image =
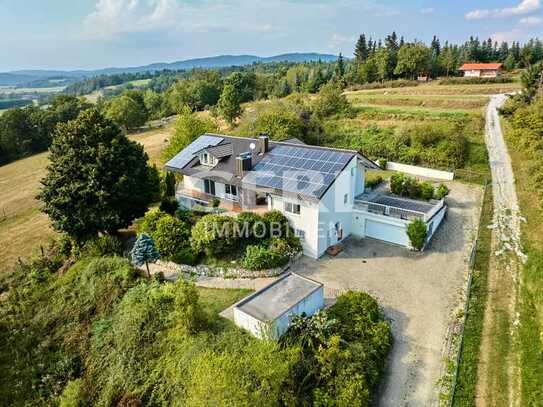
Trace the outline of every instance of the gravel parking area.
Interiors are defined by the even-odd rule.
[[[392,326],[394,341],[386,376],[379,397],[379,406],[427,406],[437,404],[439,387],[437,383],[440,377],[443,359],[443,352],[448,328],[455,309],[462,303],[468,270],[468,260],[478,224],[482,189],[471,185],[453,182],[448,184],[452,191],[447,200],[449,208],[448,214],[426,251],[422,254],[410,252],[403,248],[368,239],[351,239],[346,243],[345,250],[335,258],[324,257],[316,261],[304,257],[295,267],[294,271],[324,283],[326,292],[330,297],[347,289],[364,290],[377,298]]]

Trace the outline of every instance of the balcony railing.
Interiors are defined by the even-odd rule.
[[[430,220],[433,216],[443,208],[444,204],[444,200],[442,200],[433,206],[431,210],[427,212],[423,212],[387,205],[377,203],[361,199],[355,199],[355,208],[371,213],[406,220],[421,219],[426,222]]]

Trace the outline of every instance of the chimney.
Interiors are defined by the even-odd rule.
[[[251,153],[248,152],[240,154],[236,159],[235,174],[238,177],[242,177],[244,173],[244,172],[249,171],[252,169],[252,157]]]
[[[263,133],[259,136],[258,141],[258,149],[260,154],[263,154],[269,151],[269,136],[265,133]]]

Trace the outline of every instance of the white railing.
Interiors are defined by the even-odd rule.
[[[358,199],[355,199],[355,205],[361,209],[368,212],[407,220],[417,218],[425,220],[425,214],[421,212],[410,210],[372,202]]]
[[[388,216],[406,220],[421,219],[427,222],[438,212],[442,209],[445,204],[443,199],[433,206],[431,210],[427,213],[386,205],[360,199],[355,199],[355,207],[368,212],[385,216]]]

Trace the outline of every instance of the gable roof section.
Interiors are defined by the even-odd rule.
[[[208,147],[200,151],[205,151],[209,154],[218,159],[219,159],[230,156],[233,154],[233,148],[231,143],[223,143],[225,144],[220,144],[216,146]]]
[[[215,146],[222,142],[225,138],[213,135],[205,134],[195,140],[165,164],[165,170],[176,171],[183,170],[188,164],[192,162],[198,152],[206,148],[211,146]]]
[[[462,65],[462,66],[458,69],[463,71],[466,70],[496,70],[501,68],[502,64],[500,63],[467,63]]]

